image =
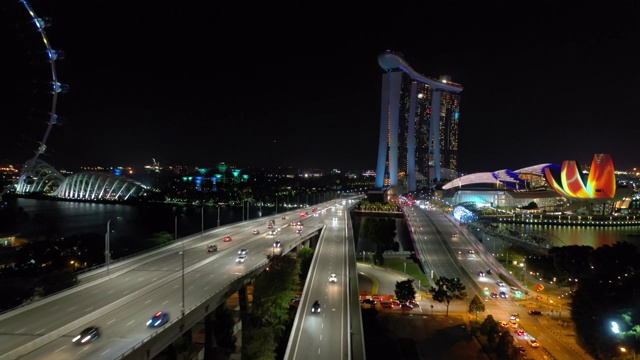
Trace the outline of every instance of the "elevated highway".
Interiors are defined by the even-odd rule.
[[[273,238],[267,237],[266,220],[275,219],[279,231],[277,237],[282,243],[282,252],[286,253],[312,238],[320,235],[326,226],[329,211],[319,211],[318,216],[308,216],[302,220],[305,229],[301,235],[296,234],[297,227],[290,226],[290,220],[300,220],[299,211],[285,213],[286,221],[280,218],[283,214],[233,224],[207,232],[182,238],[168,246],[144,254],[126,261],[111,264],[109,274],[103,269],[84,275],[79,286],[0,315],[0,359],[151,359],[247,283],[267,266],[269,255],[273,254]],[[103,332],[100,339],[86,346],[75,346],[70,340],[89,325],[98,325]],[[156,311],[170,312],[170,322],[161,328],[148,328],[146,323]],[[235,262],[240,248],[247,249],[248,257],[245,263]],[[218,252],[207,253],[207,245],[214,242],[218,245]],[[333,201],[318,205],[319,210],[330,209]],[[223,242],[224,236],[231,236],[232,242]],[[261,234],[253,235],[253,229],[259,229]]]

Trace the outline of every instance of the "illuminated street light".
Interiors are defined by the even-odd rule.
[[[611,322],[611,329],[613,333],[617,334],[621,331],[619,331],[619,327],[617,323],[615,322]]]
[[[204,211],[203,211],[205,206],[202,206],[201,209],[201,237],[203,237],[204,233]]]
[[[225,205],[225,203],[218,203],[218,209],[217,224],[218,229],[220,226],[220,207]]]
[[[110,222],[115,219],[120,219],[121,217],[117,216],[119,217],[117,217],[113,219],[109,219],[107,223],[107,230],[105,236],[105,260],[107,275],[109,274],[110,256]]]
[[[627,348],[621,346],[622,347],[619,347],[620,350],[625,356],[627,352]],[[636,353],[634,349],[630,349],[633,350],[633,359],[635,360],[636,358]]]
[[[182,300],[181,313],[183,317],[185,314],[185,290],[184,269],[184,237],[182,240],[182,249],[181,253],[182,265]],[[178,219],[181,215],[180,214],[175,216],[174,222],[175,224],[174,241],[177,241],[177,231]]]

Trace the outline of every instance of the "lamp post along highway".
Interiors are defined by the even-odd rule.
[[[219,229],[220,225],[220,207],[224,206],[225,205],[227,204],[225,203],[218,203],[218,207],[217,222],[217,226]]]
[[[181,242],[182,248],[181,254],[182,270],[182,296],[181,315],[184,316],[185,314],[185,288],[184,267],[184,240],[183,238]],[[181,215],[176,215],[174,221],[175,225],[174,240],[177,241],[177,233],[178,217]]]
[[[110,222],[114,219],[109,219],[107,223],[107,230],[105,236],[105,261],[107,274],[109,274],[110,256]],[[117,219],[121,217],[119,217],[114,218]]]
[[[201,237],[203,237],[204,233],[204,211],[203,211],[205,206],[202,206],[201,209]]]

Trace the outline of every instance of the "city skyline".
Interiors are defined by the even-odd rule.
[[[346,7],[339,12],[322,7],[290,16],[274,8],[243,9],[201,1],[173,2],[94,2],[90,16],[79,16],[81,1],[30,1],[39,16],[52,18],[52,27],[46,30],[53,48],[64,50],[67,56],[57,63],[59,79],[71,88],[59,98],[58,114],[66,121],[52,130],[43,159],[58,168],[103,165],[143,166],[155,160],[166,165],[212,166],[222,161],[242,167],[338,168],[344,172],[375,169],[379,134],[381,74],[376,57],[385,50],[399,51],[418,73],[435,78],[444,75],[465,86],[460,105],[459,170],[465,173],[521,168],[532,164],[573,160],[587,164],[594,153],[610,153],[616,169],[625,170],[637,164],[628,147],[639,127],[632,117],[631,103],[639,95],[635,85],[639,60],[637,10],[633,3],[602,6],[540,3],[526,10],[510,9],[508,3],[423,5],[404,2],[390,12],[379,11],[365,17],[360,9]],[[13,68],[3,69],[10,85],[5,87],[3,113],[17,121],[9,121],[4,130],[4,144],[0,148],[0,162],[21,165],[32,155],[45,130],[46,104],[22,104],[34,110],[26,120],[16,108],[7,109],[8,104],[22,99],[13,89],[26,80],[13,75]],[[19,51],[38,51],[37,41]],[[3,16],[17,10],[4,3]],[[20,40],[34,35],[20,31]]]

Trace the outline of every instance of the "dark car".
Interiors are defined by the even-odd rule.
[[[168,323],[170,316],[168,312],[160,311],[156,313],[155,313],[151,319],[147,322],[147,326],[152,327],[159,327],[167,323]]]
[[[524,354],[526,353],[526,349],[522,346],[520,345],[516,345],[516,348],[519,353]]]
[[[72,339],[72,342],[78,344],[84,344],[92,342],[100,337],[100,331],[98,327],[92,326],[93,327],[88,327],[81,331],[81,333]]]
[[[502,291],[499,293],[500,298],[505,298],[506,300],[507,296],[506,292]]]
[[[210,252],[214,252],[218,250],[218,246],[215,244],[210,244],[209,246],[208,244],[207,251]]]
[[[486,275],[487,274],[491,275],[492,274],[492,270],[491,269],[487,269],[486,271]]]
[[[541,311],[535,310],[531,310],[527,313],[530,315],[540,315],[542,314]]]
[[[402,303],[401,306],[402,308],[410,310],[413,310],[414,307],[410,304],[406,303]]]
[[[376,301],[372,299],[365,299],[360,302],[363,304],[368,305],[372,306],[372,307],[376,305]]]
[[[494,298],[498,298],[498,294],[495,292],[491,292],[491,297]]]
[[[282,244],[280,240],[276,240],[275,242],[274,240],[273,247],[278,248],[282,247]]]
[[[318,300],[315,300],[313,304],[311,310],[312,313],[319,313],[321,312],[321,308],[320,304]]]

